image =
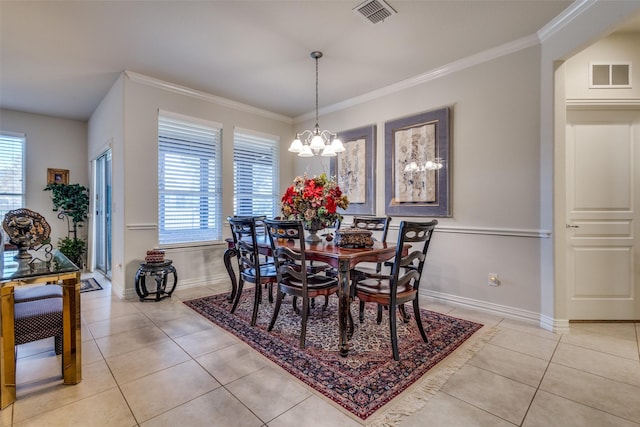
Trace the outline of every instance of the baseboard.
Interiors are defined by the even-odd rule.
[[[426,298],[430,298],[436,301],[471,309],[480,311],[500,317],[508,318],[532,324],[540,324],[541,321],[539,313],[508,306],[493,303],[439,292],[427,290],[423,290],[419,293]]]
[[[545,315],[540,315],[540,327],[549,331],[556,333],[568,333],[570,327],[568,319],[556,319],[549,317]]]

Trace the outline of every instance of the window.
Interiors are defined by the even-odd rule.
[[[631,63],[590,63],[590,88],[631,88]]]
[[[236,130],[234,137],[234,214],[242,216],[258,216],[263,215],[271,218],[279,214],[279,142],[277,138],[258,135],[250,131]]]
[[[5,132],[0,133],[0,224],[8,211],[24,207],[24,168],[25,138],[24,134],[16,134]]]
[[[221,240],[221,134],[220,125],[172,114],[161,112],[158,125],[159,143],[158,163],[159,244],[173,244]]]

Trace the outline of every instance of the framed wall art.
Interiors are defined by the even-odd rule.
[[[450,112],[449,107],[422,113],[412,116],[385,122],[385,196],[386,206],[385,211],[386,215],[444,217],[451,217],[450,204]]]
[[[376,125],[372,125],[337,133],[343,143],[345,151],[332,158],[330,164],[330,174],[336,177],[338,184],[349,200],[349,205],[345,213],[351,215],[358,214],[371,215],[375,213],[375,179],[374,172],[376,143],[375,145]]]
[[[57,169],[47,168],[47,184],[55,183],[64,184],[69,184],[69,170],[63,169]]]

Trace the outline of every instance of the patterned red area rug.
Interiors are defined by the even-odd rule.
[[[406,324],[398,320],[399,363],[393,360],[389,333],[388,314],[385,310],[381,325],[376,324],[376,310],[374,304],[367,304],[364,323],[359,323],[357,316],[357,303],[351,304],[355,322],[355,330],[350,343],[350,354],[346,357],[340,357],[338,349],[338,329],[337,296],[332,296],[326,311],[318,304],[311,309],[306,337],[307,346],[303,351],[299,347],[300,316],[294,312],[290,297],[285,298],[275,328],[270,332],[266,331],[274,305],[266,302],[261,303],[257,326],[250,326],[253,290],[245,290],[235,314],[230,314],[231,305],[226,299],[229,294],[222,294],[186,301],[186,305],[236,336],[299,379],[363,420],[367,418],[415,382],[480,329],[483,325],[422,309],[421,315],[429,340],[428,344],[423,342],[413,318]],[[412,315],[412,310],[408,305],[407,312]]]

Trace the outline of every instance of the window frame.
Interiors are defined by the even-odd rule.
[[[10,140],[16,140],[21,145],[20,150],[20,155],[19,174],[15,170],[15,156],[10,159],[7,154],[7,165],[14,170],[6,173],[9,178],[15,178],[18,174],[19,192],[14,192],[17,186],[11,185],[13,188],[3,191],[3,188],[0,184],[0,201],[8,197],[8,199],[18,197],[20,202],[16,205],[9,202],[6,203],[8,209],[3,208],[0,202],[0,222],[2,222],[6,213],[11,210],[22,208],[25,206],[26,192],[26,134],[0,130],[0,153],[6,153],[10,153],[5,145]],[[0,169],[0,180],[4,173]],[[19,150],[12,150],[12,154],[16,152]],[[2,160],[0,159],[0,167],[2,166]],[[11,179],[13,185],[16,180]],[[0,154],[1,159],[4,155]]]
[[[235,127],[233,138],[233,176],[234,180],[233,209],[234,215],[245,216],[261,216],[274,217],[278,215],[280,210],[280,137],[247,129]],[[248,169],[259,164],[260,157],[265,155],[270,152],[270,162],[268,163],[271,168],[271,174]],[[256,183],[265,181],[265,175],[270,175],[271,184],[270,193],[263,191],[254,191],[260,188]],[[258,204],[267,204],[267,200],[271,201],[270,211],[263,210]],[[239,183],[250,178],[253,182],[239,189]],[[244,199],[253,201],[249,209],[242,207]],[[250,158],[253,153],[258,158]],[[268,162],[262,162],[265,167]],[[246,169],[241,172],[240,167]]]
[[[158,242],[161,247],[175,247],[199,245],[222,240],[222,125],[218,123],[175,113],[159,110],[158,119]],[[173,210],[173,215],[167,215],[167,210]],[[168,160],[168,156],[173,156],[174,160]]]

